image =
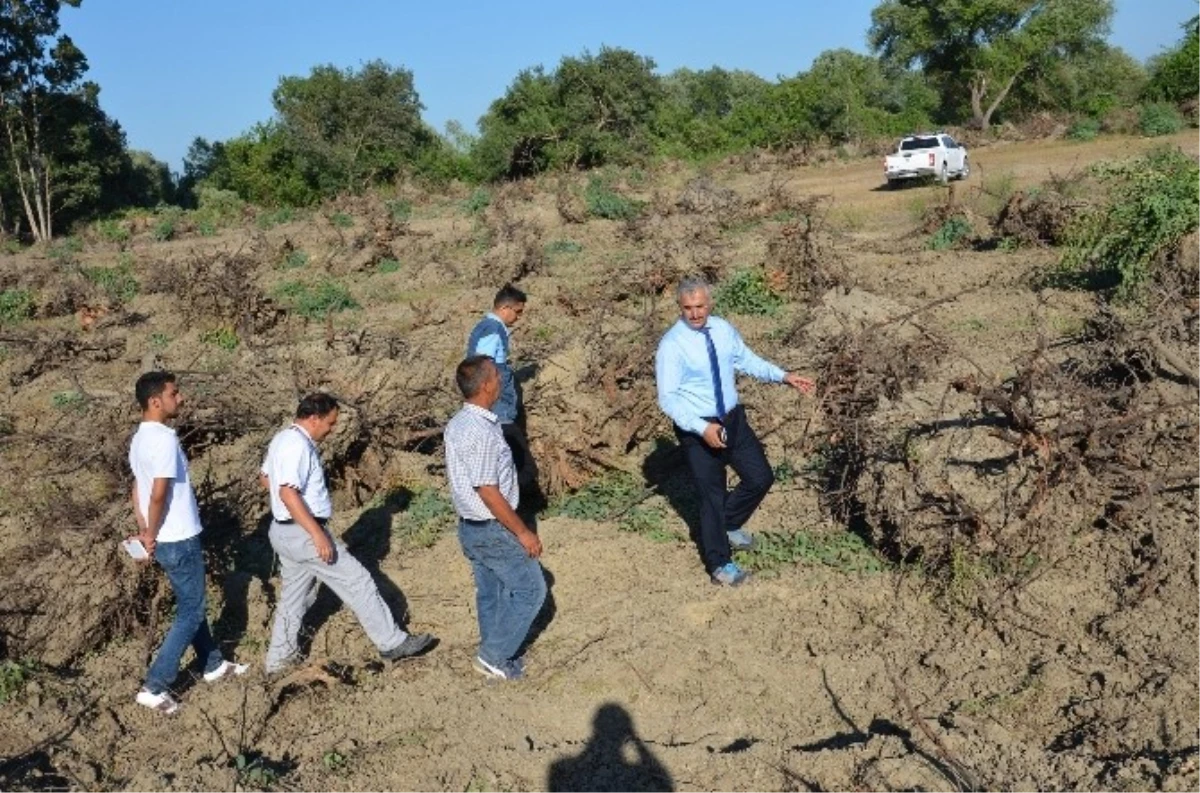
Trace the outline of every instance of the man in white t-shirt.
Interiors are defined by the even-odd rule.
[[[323,582],[353,611],[384,660],[397,660],[423,653],[436,640],[429,633],[408,634],[399,627],[368,572],[328,530],[327,525],[333,510],[317,445],[332,432],[340,412],[335,397],[317,392],[300,400],[293,424],[277,433],[271,441],[260,471],[260,482],[269,490],[273,520],[268,533],[271,544],[279,558],[282,584],[265,666],[268,674],[275,674],[297,662],[299,653],[299,632],[304,614],[315,601],[318,585]]]
[[[244,674],[249,666],[225,660],[212,637],[207,620],[204,558],[199,536],[202,530],[196,498],[189,478],[187,461],[174,430],[164,423],[177,417],[183,399],[172,372],[156,371],[144,373],[136,382],[135,393],[143,418],[131,442],[129,461],[134,478],[132,498],[139,539],[149,554],[166,573],[176,599],[175,620],[164,639],[136,698],[137,703],[170,715],[179,707],[168,688],[177,676],[183,653],[190,644],[204,669],[203,680],[213,683],[227,676]]]

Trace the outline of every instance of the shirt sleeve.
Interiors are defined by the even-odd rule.
[[[746,344],[736,329],[731,325],[727,325],[730,334],[734,369],[761,380],[769,382],[781,382],[787,373],[780,367],[756,355]]]
[[[658,348],[656,355],[656,384],[659,407],[682,429],[702,435],[708,424],[685,401],[679,398],[678,390],[682,382],[683,374],[680,351],[668,338],[664,338]]]
[[[290,486],[302,491],[306,488],[311,467],[309,455],[313,453],[311,449],[307,448],[307,443],[302,449],[292,444],[285,444],[277,451],[273,466],[277,481],[272,483],[274,487]]]
[[[485,355],[491,358],[496,362],[502,364],[507,362],[504,352],[504,345],[499,333],[491,333],[480,338],[476,344],[472,354]]]
[[[148,446],[146,456],[147,472],[153,479],[164,478],[173,480],[179,478],[178,462],[179,452],[177,438],[164,434]]]

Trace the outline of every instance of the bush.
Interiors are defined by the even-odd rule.
[[[743,270],[737,272],[718,288],[715,300],[715,310],[719,314],[761,315],[774,316],[783,302],[783,298],[772,290],[761,271],[753,270]]]
[[[490,205],[491,199],[491,195],[489,191],[483,188],[478,188],[463,204],[464,210],[470,215],[475,215],[480,214]]]
[[[256,224],[258,228],[265,230],[269,229],[275,226],[290,222],[295,219],[295,211],[290,207],[282,207],[275,210],[259,214],[256,219]]]
[[[332,314],[360,307],[345,286],[335,281],[327,280],[312,284],[297,281],[282,283],[276,290],[276,295],[289,309],[299,315],[311,319],[322,319]]]
[[[386,258],[379,261],[377,265],[377,272],[381,274],[390,274],[398,272],[401,268],[401,264],[398,260],[391,258]]]
[[[641,204],[625,197],[614,191],[601,179],[594,176],[589,182],[584,195],[588,213],[593,216],[613,220],[627,220],[637,216],[641,210]]]
[[[32,293],[25,289],[9,288],[0,293],[0,325],[19,324],[33,315],[35,306]]]
[[[1172,105],[1165,103],[1151,103],[1142,106],[1139,116],[1139,126],[1143,134],[1151,137],[1172,134],[1178,132],[1184,128],[1184,121],[1178,110]]]
[[[138,294],[140,290],[140,284],[132,273],[130,261],[126,260],[116,266],[110,267],[98,267],[86,268],[82,271],[85,278],[98,286],[113,303],[120,305],[126,303]]]
[[[1069,127],[1065,135],[1067,139],[1078,141],[1089,141],[1094,139],[1098,136],[1101,126],[1099,120],[1094,118],[1084,118],[1076,121]]]
[[[213,329],[201,333],[199,338],[202,343],[210,345],[226,351],[233,351],[239,346],[240,340],[234,328],[226,326]]]
[[[392,217],[396,222],[403,223],[407,222],[411,219],[412,213],[412,202],[402,199],[386,201],[385,205]]]
[[[102,240],[123,245],[128,242],[131,236],[129,228],[123,223],[117,220],[110,219],[108,220],[98,221],[95,228],[97,234]]]
[[[236,192],[205,186],[201,186],[198,192],[198,214],[210,218],[217,224],[222,224],[234,222],[240,219],[246,204]]]
[[[548,254],[578,254],[583,250],[583,246],[576,242],[569,240],[557,240],[547,245],[546,249]]]
[[[331,224],[337,228],[350,228],[354,226],[354,219],[346,213],[339,212],[331,215],[329,219]]]
[[[1102,163],[1091,170],[1097,179],[1108,188],[1107,200],[1079,215],[1067,230],[1067,250],[1057,268],[1047,279],[1049,285],[1086,286],[1115,289],[1118,300],[1136,300],[1162,255],[1178,246],[1186,236],[1197,228],[1200,199],[1197,189],[1200,168],[1194,160],[1173,147],[1164,146],[1134,160],[1117,163]]]
[[[970,224],[964,217],[956,215],[949,218],[943,223],[931,237],[928,243],[928,247],[933,250],[945,250],[953,247],[972,232]]]
[[[280,265],[280,268],[286,270],[292,270],[304,268],[310,259],[306,252],[299,250],[293,250],[286,255]]]

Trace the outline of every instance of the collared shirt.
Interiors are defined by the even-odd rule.
[[[129,454],[129,462],[137,484],[138,510],[143,519],[147,519],[152,488],[155,479],[163,478],[172,480],[168,489],[164,515],[156,538],[157,542],[165,543],[186,540],[201,533],[202,529],[196,497],[190,481],[187,460],[174,430],[160,422],[142,421],[132,439]]]
[[[468,356],[477,354],[490,356],[497,364],[508,364],[510,330],[501,318],[493,312],[488,312],[482,321],[476,325],[468,340]]]
[[[705,333],[694,329],[681,318],[661,337],[656,356],[656,381],[659,407],[683,430],[702,435],[708,423],[704,417],[715,417],[718,412]],[[757,356],[746,344],[733,326],[719,317],[710,315],[707,324],[718,358],[723,399],[728,414],[739,402],[735,384],[735,371],[769,382],[781,382],[786,374],[783,369]]]
[[[299,424],[293,424],[275,435],[271,441],[260,470],[268,477],[272,514],[275,519],[285,521],[294,519],[278,494],[280,487],[289,486],[299,491],[304,502],[314,517],[328,520],[332,513],[332,505],[319,453],[310,435]]]
[[[475,325],[468,337],[466,356],[485,355],[491,358],[496,364],[501,377],[501,395],[491,410],[499,417],[500,423],[513,423],[519,414],[519,399],[510,358],[510,329],[495,312],[490,312]]]
[[[476,405],[465,404],[448,423],[444,432],[446,467],[454,507],[460,517],[478,521],[495,519],[475,489],[485,485],[495,485],[512,508],[516,509],[519,502],[519,491],[515,466],[498,418],[494,413]]]

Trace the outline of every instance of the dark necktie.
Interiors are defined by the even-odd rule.
[[[722,419],[725,415],[725,407],[722,390],[720,368],[714,344],[710,334],[710,328],[706,326],[700,330],[705,335],[707,350],[711,368],[711,373],[717,408],[717,418]]]

